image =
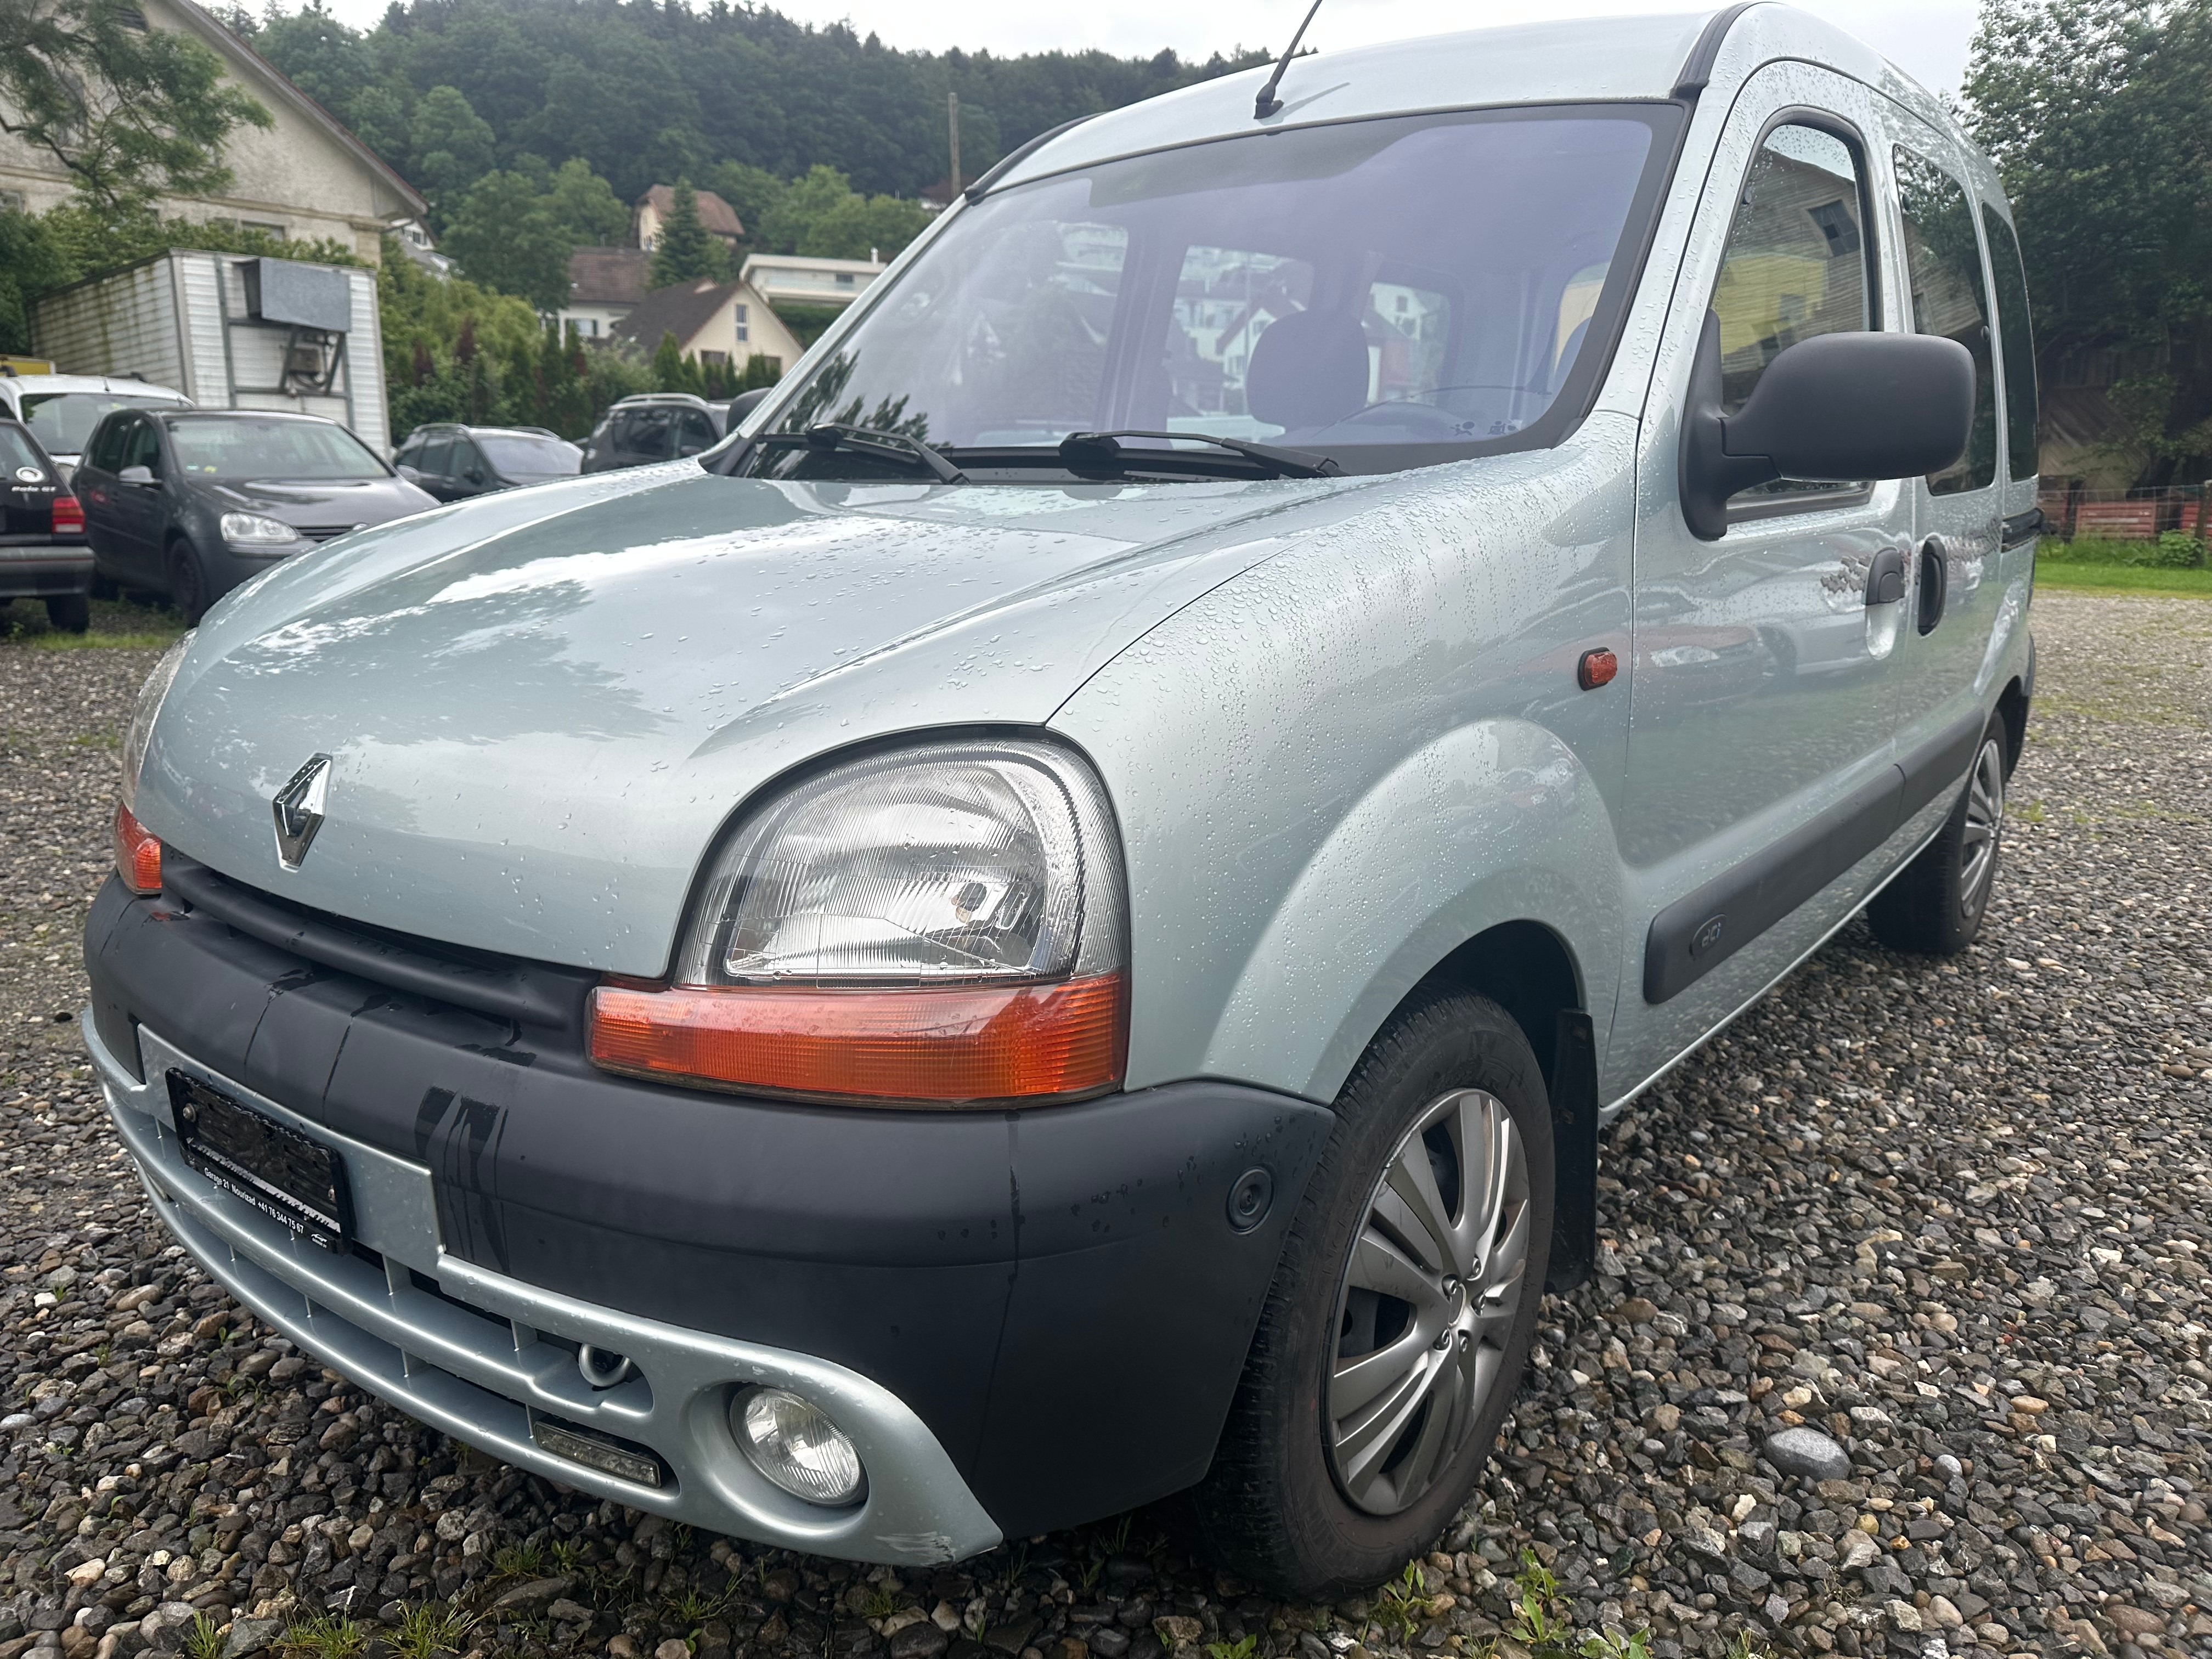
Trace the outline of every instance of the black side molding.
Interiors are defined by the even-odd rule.
[[[1647,940],[1644,994],[1647,1003],[1658,1004],[1670,1000],[1807,902],[1881,846],[1913,813],[1958,784],[1976,751],[1986,721],[1977,714],[1873,777],[1843,801],[1662,911],[1651,922]]]
[[[2007,516],[2002,522],[2002,549],[2009,550],[2037,537],[2048,526],[2048,519],[2041,507],[2038,507],[2021,513]]]
[[[1737,19],[1760,0],[1741,0],[1711,18],[1692,50],[1672,90],[1673,97],[1693,100],[1706,87],[1728,31]]]
[[[167,895],[246,935],[313,963],[399,991],[497,1018],[565,1031],[581,1030],[584,1000],[599,976],[587,971],[514,960],[495,964],[434,956],[238,884],[166,847],[162,857],[163,885]]]

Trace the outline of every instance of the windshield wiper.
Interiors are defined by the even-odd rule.
[[[1116,429],[1106,431],[1071,433],[1057,446],[1062,462],[1073,471],[1122,472],[1132,465],[1140,470],[1214,470],[1219,464],[1171,450],[1129,451],[1118,441],[1124,438],[1142,438],[1200,443],[1235,453],[1268,468],[1273,476],[1285,477],[1320,477],[1338,476],[1342,470],[1334,458],[1310,452],[1264,445],[1200,433]]]
[[[826,422],[809,428],[803,433],[763,433],[754,441],[760,446],[774,447],[810,447],[827,453],[844,449],[876,459],[917,463],[943,483],[963,484],[969,482],[967,476],[932,447],[903,433]]]

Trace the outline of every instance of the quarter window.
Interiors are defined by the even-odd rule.
[[[1982,210],[1998,306],[1999,340],[2004,370],[2008,456],[2010,477],[2019,481],[2038,473],[2039,397],[2027,283],[2019,244],[2011,226],[1986,203]]]
[[[1966,347],[1974,359],[1976,385],[1973,424],[1967,448],[1956,463],[1927,479],[1931,494],[1941,495],[1980,489],[1995,483],[1996,433],[1988,302],[1973,217],[1964,187],[1944,167],[1902,145],[1894,151],[1904,242],[1915,331],[1952,338]]]

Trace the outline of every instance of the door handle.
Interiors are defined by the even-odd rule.
[[[1948,547],[1943,538],[1931,535],[1923,541],[1919,550],[1919,589],[1917,623],[1917,632],[1923,636],[1932,633],[1945,615],[1948,598]]]
[[[1865,592],[1865,604],[1869,609],[1900,603],[1904,596],[1905,566],[1904,550],[1893,547],[1884,547],[1875,555],[1869,565]]]

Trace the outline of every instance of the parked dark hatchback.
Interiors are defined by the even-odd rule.
[[[26,425],[0,418],[0,607],[17,598],[43,598],[50,621],[58,629],[82,633],[88,627],[88,592],[93,570],[81,505],[62,481],[61,471]]]
[[[544,428],[478,427],[443,423],[416,428],[398,451],[394,460],[400,476],[447,502],[499,490],[545,483],[577,474],[583,457],[579,447]]]
[[[621,400],[611,406],[583,444],[581,471],[590,472],[624,469],[695,456],[712,447],[765,393],[764,389],[726,403],[714,403],[687,393],[647,394]]]
[[[166,592],[186,618],[196,621],[216,599],[270,564],[358,528],[413,514],[438,505],[433,495],[404,479],[343,426],[319,416],[261,411],[150,412],[116,411],[94,432],[76,478],[98,575],[131,589]]]

